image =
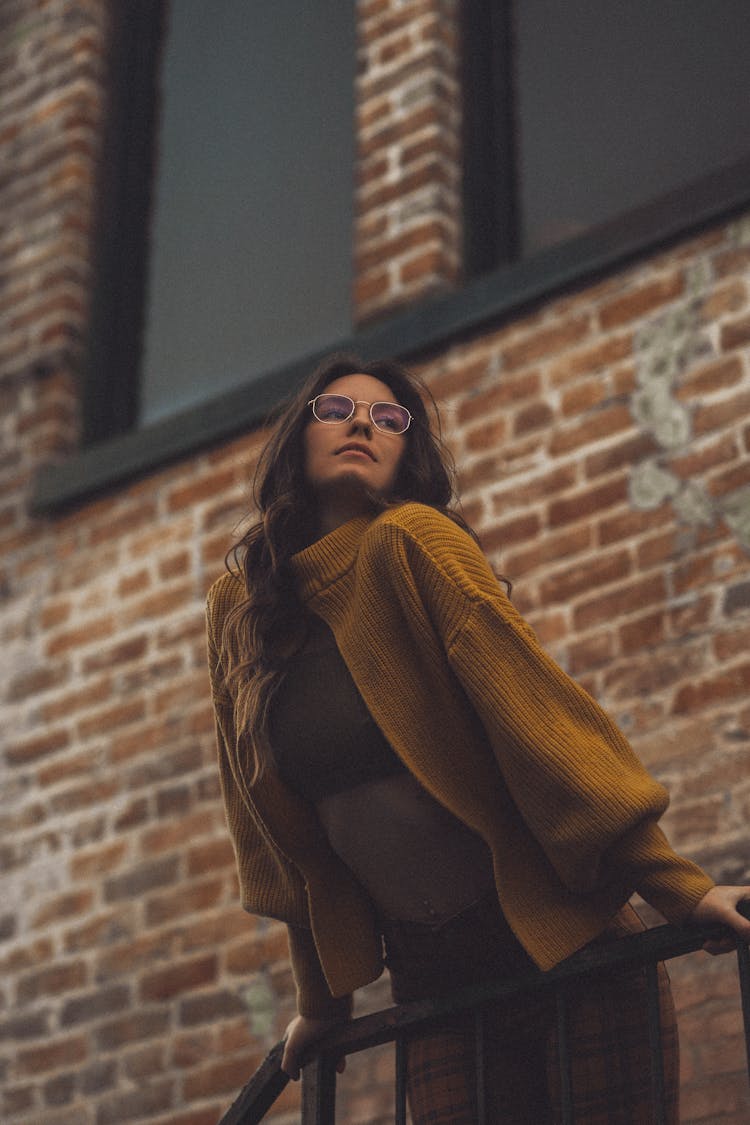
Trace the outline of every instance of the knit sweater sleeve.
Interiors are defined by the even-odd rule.
[[[215,722],[219,775],[227,822],[236,857],[243,908],[250,913],[274,917],[287,923],[291,964],[297,992],[298,1013],[313,1018],[345,1018],[351,1012],[351,996],[334,998],[327,985],[311,932],[305,892],[299,872],[279,853],[256,820],[238,782],[236,764],[236,739],[232,702],[226,689],[219,645],[217,641],[224,608],[221,583],[216,585],[209,594],[207,609],[207,636],[209,671]]]
[[[682,921],[714,883],[699,867],[674,852],[656,822],[668,805],[667,791],[650,776],[621,732],[601,707],[549,657],[503,591],[478,545],[450,520],[414,506],[403,520],[395,572],[403,577],[406,563],[410,588],[416,586],[456,674],[484,727],[507,786],[523,818],[562,880],[572,891],[585,894],[616,878],[630,880],[634,889],[672,921]]]

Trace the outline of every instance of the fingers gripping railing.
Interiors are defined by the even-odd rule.
[[[532,996],[551,989],[557,1010],[557,1049],[560,1074],[560,1100],[563,1125],[574,1125],[567,1001],[571,988],[584,988],[586,980],[618,968],[642,965],[646,970],[650,1058],[654,1125],[666,1125],[665,1085],[660,1037],[658,962],[699,950],[706,941],[727,934],[716,927],[678,927],[665,925],[600,946],[584,950],[547,973],[534,973],[511,982],[503,981],[466,989],[432,1001],[401,1005],[342,1024],[323,1037],[303,1069],[302,1125],[335,1125],[336,1063],[339,1058],[388,1042],[396,1043],[395,1125],[406,1124],[407,1038],[416,1031],[423,1031],[447,1015],[459,1011],[474,1010],[477,1092],[477,1125],[488,1125],[485,1092],[485,1010],[492,1001],[521,996]],[[284,1043],[275,1046],[218,1125],[253,1125],[260,1122],[289,1080],[280,1067]],[[747,944],[738,939],[736,944],[748,1074],[750,1070],[750,957]],[[750,918],[750,902],[741,904],[741,913]]]

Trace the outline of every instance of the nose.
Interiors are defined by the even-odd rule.
[[[356,432],[361,431],[370,436],[372,430],[371,421],[369,411],[369,404],[364,402],[357,402],[355,405],[355,410],[350,422],[350,432]]]

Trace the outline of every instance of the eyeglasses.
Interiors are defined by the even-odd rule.
[[[348,422],[354,415],[357,405],[365,405],[369,407],[369,416],[373,424],[378,430],[392,434],[401,434],[407,430],[412,420],[412,416],[406,408],[398,404],[387,402],[378,402],[370,403],[352,400],[348,395],[324,393],[309,401],[307,405],[311,407],[314,416],[318,421],[328,424],[338,424]]]

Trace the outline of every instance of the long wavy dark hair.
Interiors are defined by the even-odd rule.
[[[270,705],[290,660],[304,642],[309,620],[296,592],[290,559],[315,539],[315,501],[305,477],[303,435],[310,418],[309,401],[342,376],[360,373],[369,375],[387,385],[396,400],[411,412],[413,420],[406,434],[406,447],[390,497],[370,496],[375,511],[406,501],[418,501],[440,510],[474,535],[454,507],[454,463],[440,436],[438,411],[430,391],[395,361],[363,362],[354,355],[336,354],[324,360],[294,396],[277,413],[275,430],[261,453],[254,478],[253,495],[259,518],[228,551],[227,565],[243,582],[248,596],[226,616],[222,641],[227,684],[234,702],[236,728],[249,751],[250,783],[258,778],[269,764],[268,718]],[[426,402],[433,407],[435,428],[431,425]]]

